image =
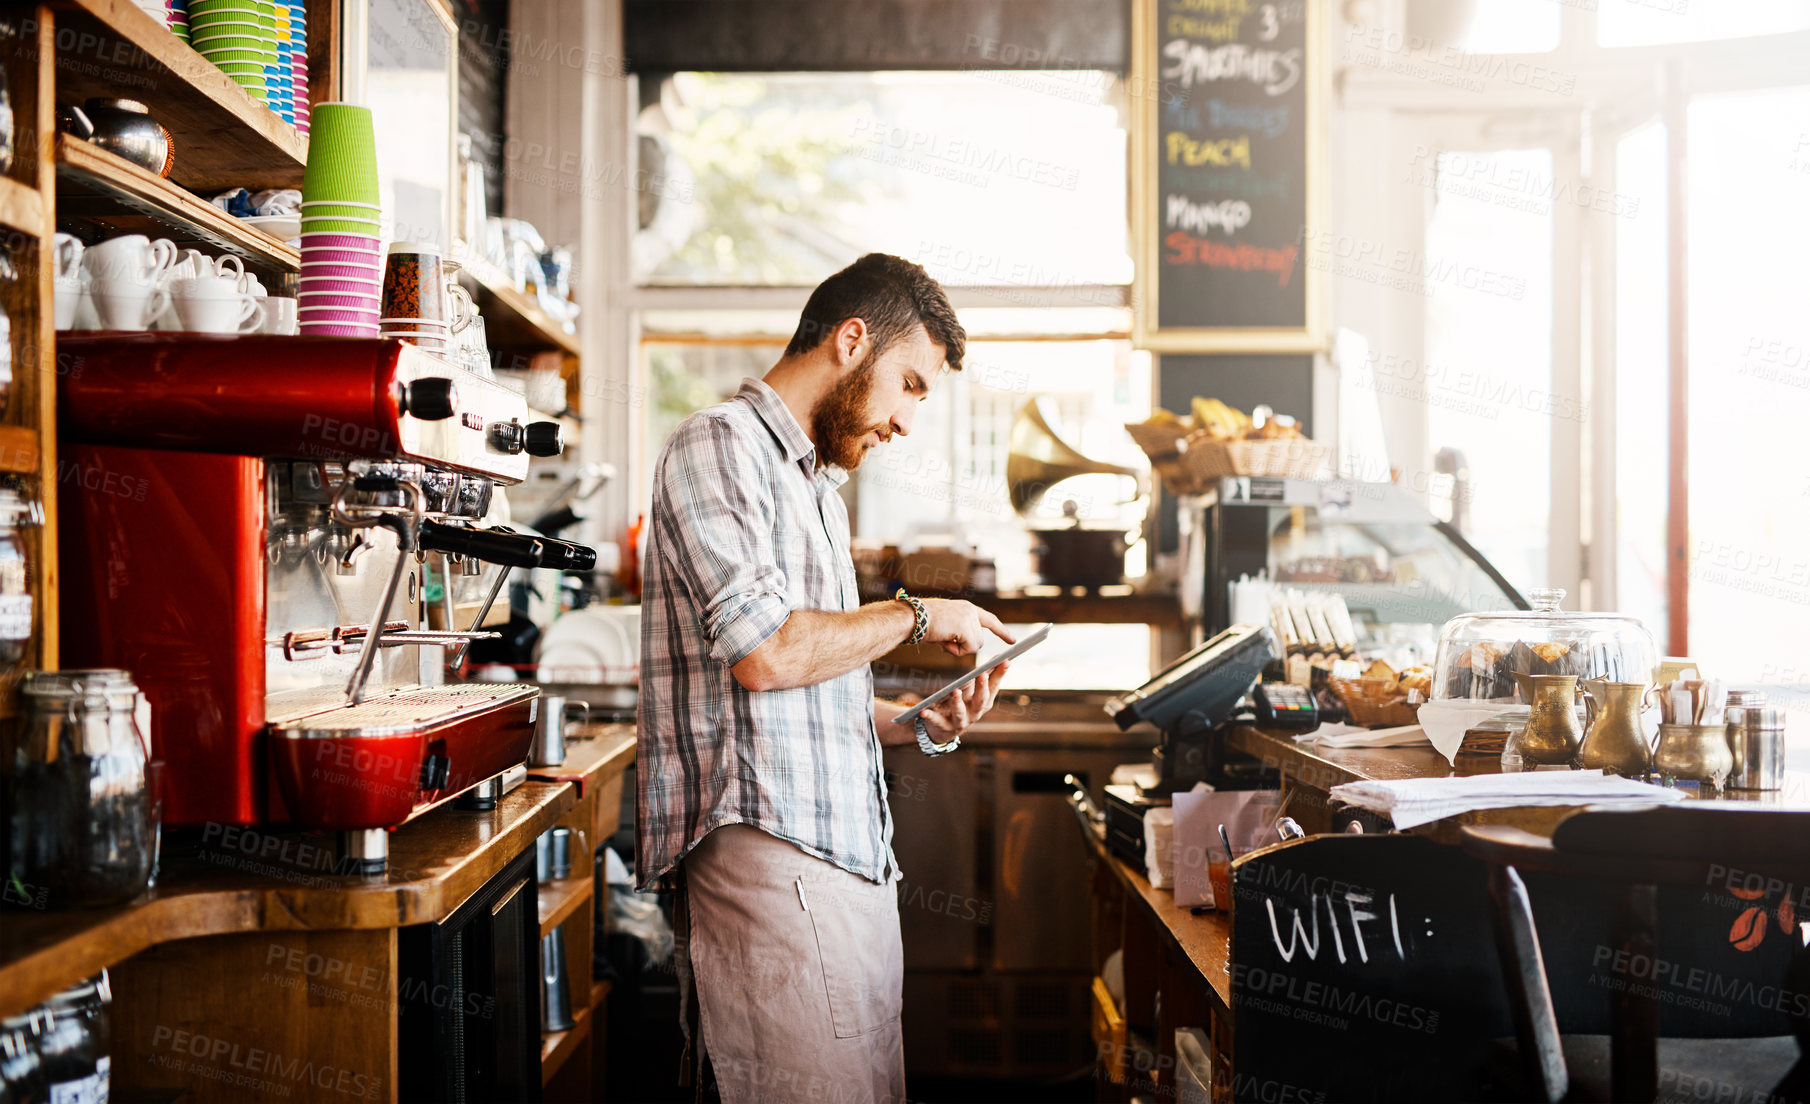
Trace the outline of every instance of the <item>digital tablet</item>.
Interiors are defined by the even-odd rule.
[[[1016,658],[1043,641],[1048,635],[1052,626],[1049,622],[1032,630],[1007,650],[986,660],[893,718],[893,724],[910,725],[925,708],[936,704],[970,683],[999,664]]]

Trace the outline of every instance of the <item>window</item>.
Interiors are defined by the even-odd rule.
[[[1793,643],[1792,627],[1810,607],[1810,465],[1805,465],[1801,428],[1810,422],[1810,335],[1802,321],[1810,293],[1810,273],[1801,260],[1810,253],[1810,167],[1794,147],[1810,114],[1810,86],[1693,98],[1689,107],[1688,244],[1689,332],[1690,644],[1694,655],[1715,658],[1715,673],[1738,683],[1810,683],[1810,649]]]
[[[1810,4],[1796,0],[1597,0],[1598,43],[1610,47],[1655,45],[1774,34],[1810,29]]]
[[[1562,403],[1553,393],[1552,334],[1553,209],[1550,203],[1524,201],[1551,192],[1552,156],[1546,149],[1442,153],[1436,161],[1437,180],[1427,229],[1425,400],[1432,449],[1455,448],[1463,454],[1471,475],[1468,539],[1521,591],[1547,585],[1553,418],[1578,411],[1575,395]]]
[[[1128,283],[1131,271],[1126,236],[1126,141],[1122,83],[1102,72],[1006,72],[802,74],[676,74],[662,97],[660,214],[642,219],[648,228],[636,250],[642,284],[812,286],[865,252],[878,250],[913,257],[950,285],[1061,286]]]
[[[1548,52],[1559,46],[1561,23],[1561,4],[1555,0],[1476,0],[1474,17],[1463,44],[1467,52],[1501,54]],[[1465,5],[1453,3],[1451,10],[1462,10]],[[1450,0],[1435,0],[1444,8]]]
[[[1425,388],[1383,406],[1392,460],[1412,472],[1445,446],[1463,448],[1470,463],[1472,539],[1521,587],[1545,560],[1541,580],[1584,592],[1581,603],[1640,616],[1670,652],[1694,656],[1709,676],[1767,689],[1799,726],[1810,719],[1810,653],[1776,630],[1810,604],[1810,482],[1791,431],[1810,416],[1810,347],[1800,322],[1810,286],[1801,258],[1810,248],[1810,95],[1800,64],[1810,46],[1810,1],[1687,4],[1660,0],[1597,0],[1593,3],[1509,3],[1544,27],[1555,9],[1564,40],[1554,68],[1575,83],[1576,94],[1543,99],[1508,57],[1473,58],[1482,77],[1464,100],[1443,97],[1433,81],[1373,63],[1347,64],[1338,86],[1351,108],[1333,124],[1348,152],[1334,171],[1350,192],[1335,196],[1335,230],[1439,274],[1443,258],[1464,258],[1528,280],[1525,300],[1492,302],[1431,279],[1425,289],[1335,287],[1333,323],[1359,331],[1384,355],[1425,366]],[[1578,415],[1525,422],[1455,406],[1440,385],[1454,366],[1474,372],[1470,381],[1544,388]],[[1471,50],[1529,50],[1518,29],[1490,22],[1498,5],[1482,0],[1460,40]],[[1667,467],[1679,418],[1688,425],[1684,498],[1674,497]],[[1684,349],[1671,348],[1673,287],[1684,288]],[[1430,159],[1437,179],[1423,195],[1393,184],[1423,177]],[[1687,392],[1672,395],[1672,356],[1682,352]],[[1588,556],[1579,568],[1564,564],[1575,533]],[[1682,582],[1688,604],[1670,601]],[[1682,524],[1683,548],[1668,539]]]
[[[1615,405],[1615,588],[1613,608],[1638,617],[1662,637],[1668,622],[1666,553],[1667,545],[1668,358],[1667,327],[1666,131],[1656,120],[1633,130],[1617,143],[1616,191],[1637,205],[1646,216],[1622,220],[1616,232]]]

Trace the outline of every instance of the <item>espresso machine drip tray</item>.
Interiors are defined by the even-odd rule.
[[[418,687],[367,700],[357,705],[346,705],[272,726],[274,735],[286,739],[383,737],[425,733],[537,696],[539,690],[533,685],[473,683],[433,687]]]
[[[311,829],[340,831],[347,856],[372,869],[382,866],[384,832],[468,792],[498,796],[493,779],[524,762],[532,739],[539,689],[529,684],[472,683],[407,689],[271,724],[269,744],[289,823]]]

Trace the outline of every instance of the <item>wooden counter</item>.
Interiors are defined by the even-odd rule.
[[[239,1053],[332,1057],[362,1088],[354,1095],[395,1100],[397,928],[445,919],[552,825],[580,819],[593,847],[614,831],[624,772],[635,757],[633,725],[598,725],[569,740],[566,764],[533,775],[486,812],[440,807],[391,832],[388,871],[367,877],[335,875],[331,836],[210,826],[176,858],[167,853],[157,886],[129,905],[101,911],[43,913],[9,910],[0,923],[0,1016],[15,1014],[103,968],[113,968],[115,995],[115,1084],[124,1089],[187,1091],[190,1100],[339,1097],[303,1083],[256,1086],[220,1077],[231,1069],[172,1068],[172,1048],[188,1038],[232,1039]],[[589,964],[592,886],[588,867],[548,886],[541,910],[542,932],[565,924],[572,961]],[[576,1029],[546,1039],[543,1082],[577,1051],[589,1054],[589,1033]],[[608,986],[589,987],[589,969],[573,974],[573,1009],[587,1029]],[[339,966],[323,979],[297,963]]]
[[[1282,778],[1283,814],[1294,817],[1309,835],[1343,831],[1350,815],[1337,816],[1328,792],[1335,786],[1355,781],[1395,781],[1452,776],[1455,772],[1444,756],[1430,746],[1401,748],[1343,749],[1322,747],[1310,741],[1297,743],[1292,733],[1267,731],[1240,725],[1226,735],[1227,749],[1243,752],[1276,769]],[[1547,806],[1478,810],[1422,825],[1408,831],[1456,845],[1462,826],[1469,824],[1506,825],[1549,837],[1559,821],[1577,811],[1582,806]]]
[[[1196,976],[1211,994],[1216,1011],[1226,1015],[1230,1014],[1230,914],[1222,911],[1211,911],[1196,915],[1189,909],[1175,906],[1173,888],[1154,888],[1145,875],[1108,850],[1101,830],[1094,828],[1085,831],[1094,859],[1133,898],[1141,900]]]
[[[507,795],[488,813],[439,808],[390,833],[390,865],[385,874],[366,877],[334,875],[331,836],[219,827],[205,829],[198,853],[166,862],[157,885],[133,903],[113,909],[78,912],[9,912],[0,942],[0,1017],[26,1009],[69,984],[159,943],[236,932],[384,929],[442,919],[576,803],[575,787],[529,780]]]

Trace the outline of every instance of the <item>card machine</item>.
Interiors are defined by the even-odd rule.
[[[1257,728],[1297,731],[1309,731],[1317,727],[1319,723],[1316,704],[1310,690],[1294,684],[1273,682],[1256,685],[1251,694],[1254,713],[1254,722]]]

